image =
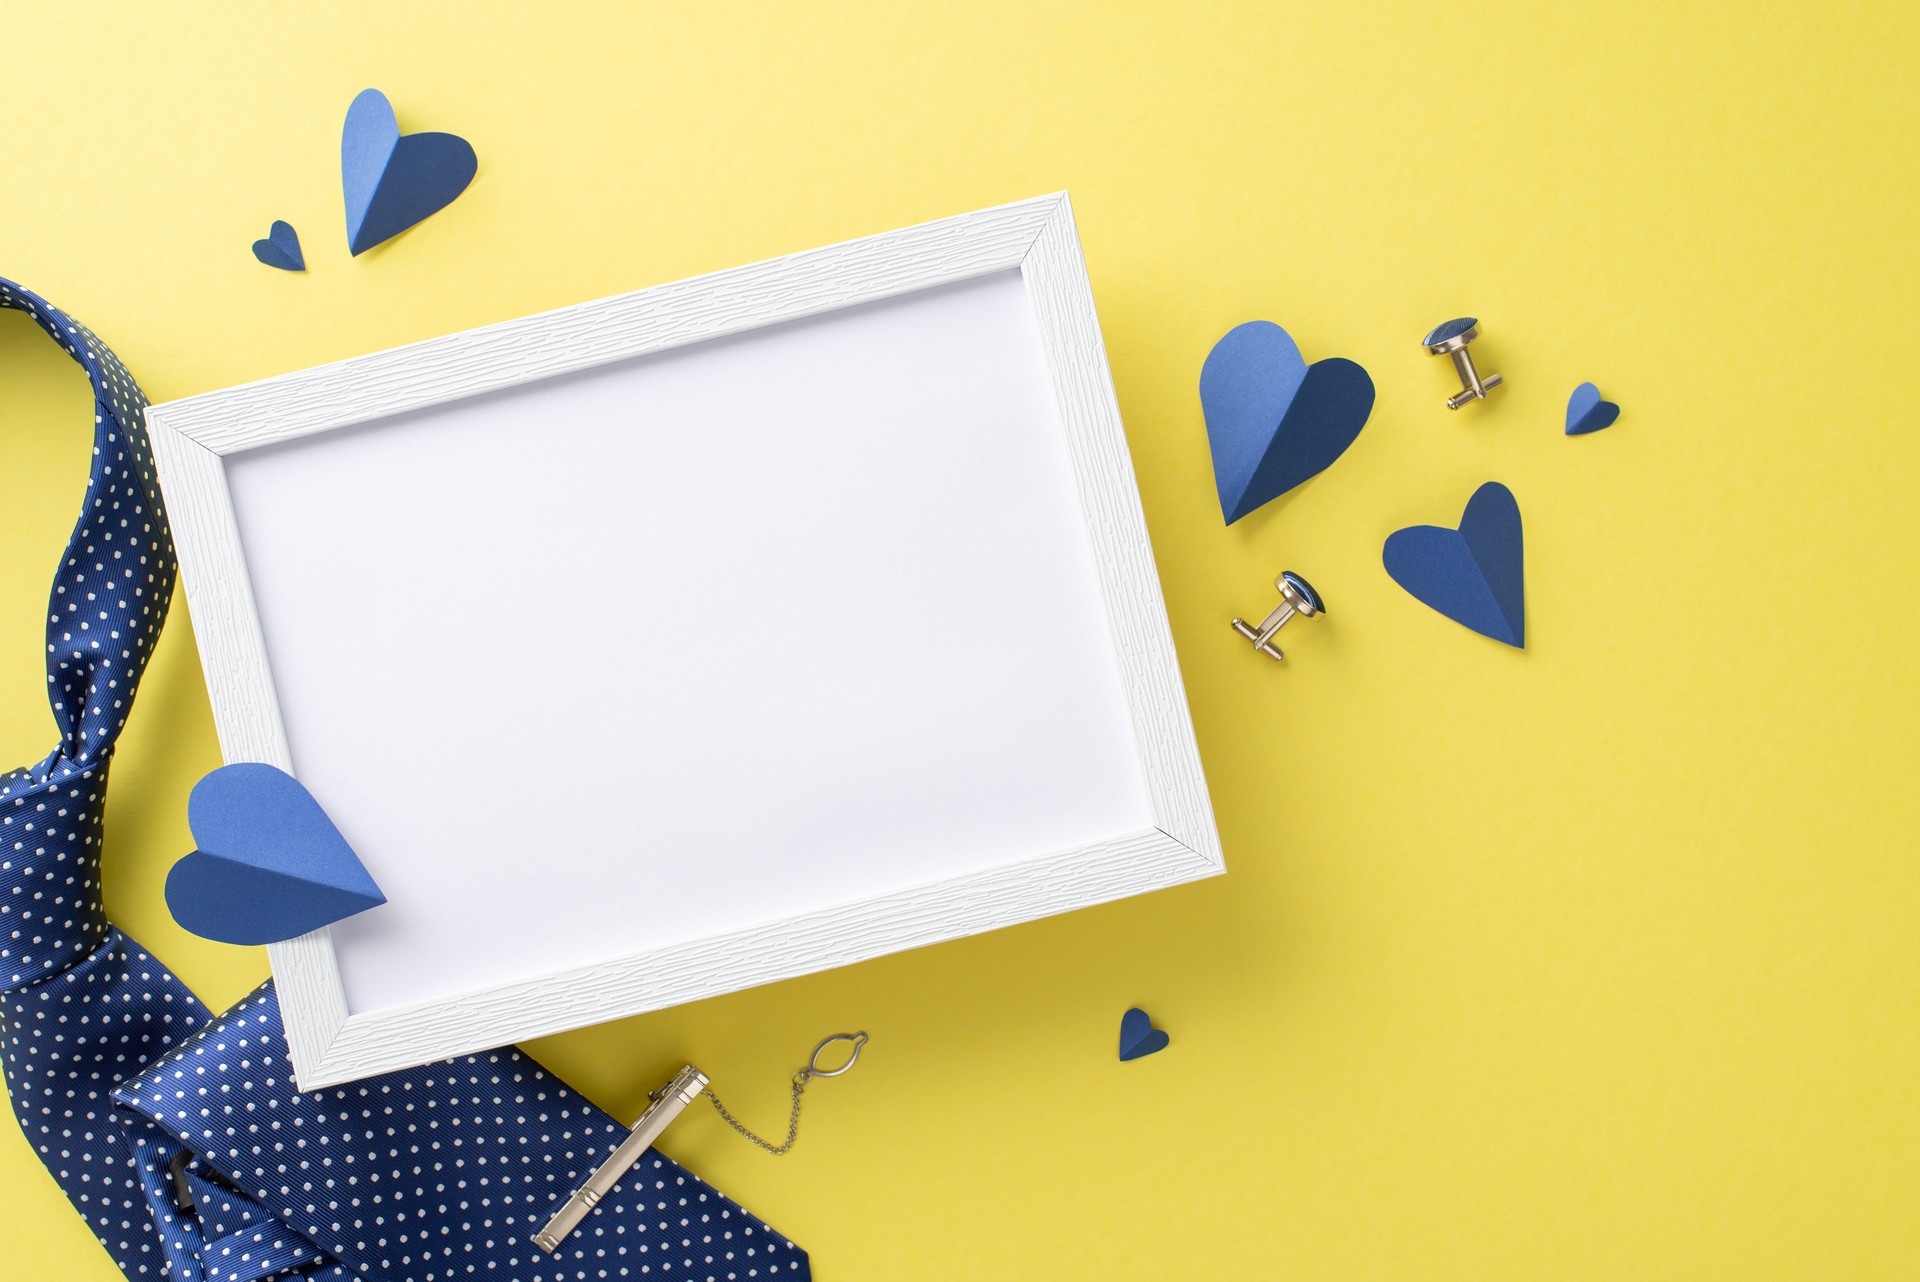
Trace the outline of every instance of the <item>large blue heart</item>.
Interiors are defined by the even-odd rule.
[[[168,873],[164,894],[178,924],[197,935],[227,943],[253,945],[287,940],[386,902],[385,897],[319,804],[297,780],[270,765],[243,762],[210,772],[194,788],[188,800],[189,825],[198,849],[178,861]]]
[[[477,173],[477,157],[469,142],[453,134],[425,133],[401,136],[390,101],[377,89],[363,90],[350,105],[342,133],[342,175],[348,241],[354,256],[396,235],[448,205],[465,190]]]
[[[1365,368],[1345,358],[1327,358],[1308,366],[1285,329],[1265,320],[1237,325],[1216,343],[1204,363],[1199,385],[1222,516],[1230,524],[1326,469],[1348,448],[1367,422],[1376,394]]]
[[[1386,541],[1382,555],[1387,573],[1415,598],[1466,627],[1517,648],[1525,648],[1525,623],[1522,527],[1518,504],[1510,490],[1496,481],[1483,484],[1469,500],[1457,530],[1433,526],[1417,526],[1394,531]]]

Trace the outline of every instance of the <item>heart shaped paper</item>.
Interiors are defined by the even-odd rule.
[[[1572,394],[1567,407],[1565,431],[1567,435],[1587,434],[1609,427],[1617,418],[1620,411],[1617,404],[1603,400],[1595,384],[1587,381],[1578,386]]]
[[[252,251],[257,259],[265,265],[289,272],[304,272],[306,268],[296,229],[282,219],[271,223],[269,237],[253,242]]]
[[[386,902],[385,897],[319,804],[295,778],[261,762],[227,765],[208,774],[194,788],[188,800],[189,825],[198,849],[178,861],[168,874],[164,893],[175,920],[192,933],[221,942],[250,945],[288,940]]]
[[[1293,340],[1279,325],[1255,320],[1234,327],[1213,346],[1202,368],[1200,390],[1220,505],[1228,525],[1326,469],[1351,445],[1368,420],[1376,393],[1369,374],[1355,362],[1336,356],[1307,365]]]
[[[348,239],[352,254],[356,256],[409,228],[448,205],[466,189],[477,172],[477,156],[468,141],[446,133],[400,134],[395,114],[386,96],[376,89],[366,89],[351,102],[342,133],[342,177]]]
[[[1468,628],[1516,648],[1525,648],[1525,623],[1522,527],[1517,501],[1505,485],[1487,481],[1470,498],[1457,529],[1420,525],[1393,532],[1384,543],[1383,560],[1388,574],[1418,600]]]
[[[1131,1008],[1122,1017],[1119,1040],[1119,1060],[1128,1061],[1156,1053],[1171,1044],[1169,1034],[1153,1027],[1149,1015],[1143,1009]]]

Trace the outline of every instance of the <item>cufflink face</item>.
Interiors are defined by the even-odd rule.
[[[1477,318],[1458,318],[1443,323],[1433,328],[1421,342],[1434,354],[1443,354],[1455,347],[1463,347],[1471,342],[1478,335]]]
[[[1251,642],[1255,650],[1275,660],[1285,659],[1284,653],[1272,642],[1272,638],[1285,623],[1294,617],[1312,618],[1327,613],[1323,600],[1311,584],[1291,570],[1283,572],[1275,583],[1281,598],[1279,604],[1254,628],[1238,618],[1232,620],[1232,629]]]
[[[1447,321],[1433,328],[1422,340],[1422,344],[1430,354],[1449,356],[1462,384],[1462,390],[1447,399],[1448,408],[1456,410],[1473,400],[1484,399],[1489,391],[1503,384],[1503,377],[1498,374],[1479,375],[1467,347],[1479,336],[1477,318],[1465,317]]]
[[[1326,607],[1316,590],[1302,577],[1292,571],[1285,571],[1276,582],[1276,587],[1281,593],[1284,600],[1296,602],[1296,612],[1308,617],[1326,613]]]

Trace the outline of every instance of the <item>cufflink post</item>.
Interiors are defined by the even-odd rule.
[[[1284,654],[1271,640],[1284,624],[1296,616],[1311,618],[1327,613],[1320,596],[1306,580],[1294,572],[1286,570],[1275,582],[1281,596],[1280,603],[1254,628],[1239,618],[1232,619],[1233,630],[1250,641],[1257,651],[1275,660],[1284,660]]]
[[[1467,347],[1479,336],[1477,318],[1457,318],[1437,326],[1421,341],[1430,354],[1449,356],[1462,384],[1462,390],[1447,399],[1448,409],[1456,410],[1473,400],[1485,398],[1490,391],[1504,383],[1500,374],[1479,375]]]

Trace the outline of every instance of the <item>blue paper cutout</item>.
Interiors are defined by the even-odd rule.
[[[385,897],[321,807],[298,781],[271,765],[244,762],[211,771],[193,789],[188,800],[188,822],[198,849],[178,861],[168,873],[164,894],[177,923],[194,934],[226,943],[253,945],[287,940],[386,902]]]
[[[1150,1018],[1144,1010],[1132,1007],[1122,1017],[1119,1040],[1119,1059],[1124,1062],[1150,1055],[1166,1048],[1170,1043],[1170,1035],[1153,1027]]]
[[[1587,381],[1577,387],[1570,398],[1567,409],[1565,431],[1567,435],[1581,435],[1601,430],[1611,425],[1620,413],[1618,405],[1602,399],[1596,385]]]
[[[448,205],[466,189],[477,172],[477,158],[471,145],[455,134],[421,133],[402,136],[389,100],[378,90],[366,89],[351,102],[342,133],[342,176],[349,250],[356,256],[409,228]]]
[[[255,257],[265,265],[289,272],[304,272],[306,268],[297,233],[289,223],[277,219],[271,225],[269,237],[252,242],[252,251]]]
[[[1375,395],[1372,381],[1362,366],[1343,358],[1327,358],[1308,366],[1287,331],[1266,320],[1237,325],[1215,344],[1202,367],[1200,390],[1221,509],[1228,525],[1328,468],[1352,444],[1369,417]]]
[[[1495,481],[1483,484],[1469,500],[1458,529],[1421,525],[1393,532],[1384,543],[1383,560],[1389,575],[1416,599],[1476,632],[1517,648],[1525,648],[1525,628],[1522,526],[1518,504],[1510,490]]]

